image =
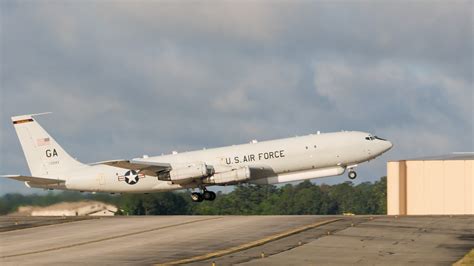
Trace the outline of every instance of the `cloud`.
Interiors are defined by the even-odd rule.
[[[468,82],[459,78],[451,77],[438,71],[433,70],[428,66],[413,64],[403,64],[383,61],[375,64],[363,65],[337,60],[326,62],[316,62],[315,67],[315,84],[318,94],[326,98],[335,106],[340,109],[348,109],[353,111],[349,113],[351,119],[366,118],[375,115],[385,117],[395,113],[397,117],[402,118],[406,122],[419,123],[418,119],[430,123],[440,122],[440,119],[444,119],[456,117],[455,123],[469,124],[473,112],[472,97],[473,93],[472,88]]]
[[[390,62],[382,62],[371,65],[364,65],[338,60],[332,60],[327,62],[319,62],[314,65],[315,72],[314,79],[315,87],[319,95],[328,99],[332,106],[339,111],[343,120],[359,124],[372,123],[369,127],[378,132],[385,132],[397,143],[403,144],[397,147],[400,152],[400,156],[411,153],[415,155],[448,153],[454,150],[473,150],[473,118],[474,110],[472,85],[458,77],[452,77],[441,72],[436,71],[427,66],[412,64],[408,65]],[[469,133],[459,135],[459,131]]]

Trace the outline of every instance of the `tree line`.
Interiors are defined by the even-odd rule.
[[[303,182],[295,185],[289,184],[283,186],[265,185],[256,185],[244,184],[236,186],[234,190],[228,193],[218,192],[216,200],[197,203],[192,202],[187,191],[153,193],[149,194],[128,194],[114,195],[103,193],[96,194],[73,192],[50,193],[43,195],[6,194],[0,198],[0,214],[6,214],[14,212],[21,206],[46,206],[61,202],[71,202],[85,200],[95,200],[113,204],[119,208],[118,215],[308,215],[341,214],[345,213],[364,214],[386,214],[386,176],[375,182],[366,182],[355,185],[349,181],[334,185],[316,185],[308,181]]]

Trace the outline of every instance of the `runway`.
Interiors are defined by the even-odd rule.
[[[375,263],[402,264],[410,263],[447,264],[455,262],[474,247],[474,216],[412,217],[362,216],[149,216],[147,217],[115,217],[96,219],[62,221],[58,218],[54,219],[45,218],[44,226],[34,223],[35,227],[20,226],[32,217],[20,217],[13,219],[17,225],[11,223],[12,218],[0,217],[0,229],[8,226],[8,231],[0,232],[0,265],[74,264],[130,264],[139,265],[183,263],[197,265],[209,265],[214,262],[218,265],[240,264],[253,265],[301,265],[321,263],[326,264],[371,264]]]

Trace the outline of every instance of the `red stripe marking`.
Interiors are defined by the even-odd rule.
[[[13,121],[13,124],[19,124],[24,123],[33,122],[34,120],[30,118],[31,119],[25,119],[21,120]]]

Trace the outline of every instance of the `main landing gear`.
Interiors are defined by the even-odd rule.
[[[193,192],[191,195],[191,198],[193,202],[201,202],[204,200],[211,201],[215,200],[216,196],[216,193],[212,191],[208,191],[204,186],[203,188],[201,188],[203,192],[201,193],[197,192]]]

